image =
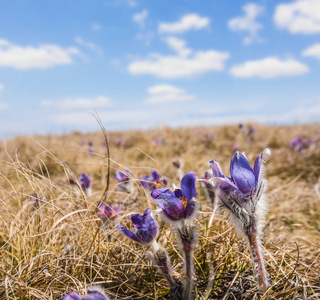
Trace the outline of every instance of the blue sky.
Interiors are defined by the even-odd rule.
[[[270,124],[287,124],[311,122],[319,122],[320,116],[320,0],[273,1],[191,0],[93,0],[89,1],[77,0],[52,1],[30,0],[0,1],[0,136],[10,136],[18,134],[59,133],[75,130],[90,131],[100,129],[91,114],[96,109],[107,130],[123,130],[131,128],[147,128],[164,125],[179,126],[235,123],[247,120]]]

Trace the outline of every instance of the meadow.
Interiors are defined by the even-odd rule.
[[[320,125],[268,126],[253,124],[256,130],[251,137],[236,125],[172,129],[168,127],[144,131],[107,132],[110,154],[109,173],[105,137],[101,131],[89,134],[74,132],[70,134],[26,137],[17,137],[0,143],[1,172],[0,176],[0,299],[59,299],[73,291],[83,296],[91,285],[100,285],[111,299],[169,299],[169,286],[148,257],[149,247],[140,245],[124,237],[115,225],[121,224],[131,229],[130,214],[137,213],[142,214],[148,206],[155,213],[158,207],[148,192],[140,185],[139,174],[145,176],[155,170],[167,178],[169,187],[180,184],[180,179],[173,161],[179,158],[183,160],[183,174],[193,171],[197,174],[197,195],[199,210],[195,223],[199,229],[197,245],[194,251],[195,268],[194,272],[195,284],[193,299],[320,299]],[[266,177],[269,183],[266,200],[269,208],[264,225],[263,245],[265,262],[271,286],[266,293],[259,292],[255,279],[249,250],[244,240],[230,223],[225,213],[217,211],[213,214],[212,204],[205,194],[201,180],[211,158],[217,160],[228,177],[230,161],[236,150],[244,151],[250,163],[268,146],[272,153],[266,165]],[[161,230],[156,239],[166,248],[172,264],[174,277],[182,281],[183,258],[176,241],[175,234],[159,215],[154,213]],[[105,203],[114,207],[120,204],[123,211],[113,222],[103,225],[97,214],[98,205],[105,196]],[[124,171],[130,169],[135,191],[128,193],[117,190],[116,170]],[[87,173],[92,180],[92,194],[87,196],[78,184],[71,185],[70,180],[76,181],[82,173]],[[289,149],[290,141],[297,136],[309,138],[313,141],[302,149]],[[108,192],[104,194],[109,179]],[[31,198],[36,193],[37,199]]]

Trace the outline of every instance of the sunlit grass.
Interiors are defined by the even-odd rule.
[[[145,175],[156,169],[172,183],[180,184],[172,160],[180,156],[184,161],[184,173],[195,171],[200,179],[206,168],[207,161],[217,159],[224,170],[228,169],[232,154],[232,145],[238,145],[251,162],[265,147],[270,147],[273,153],[267,166],[269,212],[267,216],[264,240],[266,266],[273,286],[264,296],[258,293],[249,253],[245,243],[237,234],[223,215],[215,214],[211,227],[207,227],[212,214],[212,208],[199,182],[197,188],[201,208],[196,222],[200,229],[198,243],[194,253],[195,263],[195,299],[263,299],[270,295],[277,299],[320,299],[320,194],[316,187],[320,172],[320,144],[301,153],[289,150],[288,143],[296,135],[316,136],[320,129],[318,125],[288,127],[266,127],[258,126],[254,141],[249,143],[236,126],[208,128],[186,128],[175,130],[168,128],[146,131],[132,131],[120,133],[109,133],[111,160],[110,186],[107,202],[112,205],[122,203],[123,215],[116,221],[130,227],[128,215],[133,212],[141,214],[148,207],[155,211],[156,207],[148,194],[138,185],[138,174]],[[1,171],[0,176],[0,247],[0,299],[59,299],[71,290],[83,295],[89,285],[100,284],[112,298],[131,299],[167,299],[169,290],[165,281],[151,264],[147,254],[148,248],[140,246],[126,240],[112,223],[102,230],[100,221],[95,212],[105,190],[107,170],[106,150],[102,134],[98,132],[94,134],[75,133],[63,136],[40,136],[32,138],[20,137],[0,144]],[[158,241],[167,248],[174,270],[174,277],[182,280],[182,255],[178,249],[174,233],[158,218],[161,229]],[[135,192],[131,195],[116,191],[115,169],[130,169],[135,183]],[[93,178],[93,194],[89,199],[82,191],[75,192],[68,182],[70,178],[76,179],[83,171]],[[44,205],[35,209],[29,196],[35,193],[44,198]],[[156,146],[151,143],[156,138],[162,138],[165,144]],[[94,154],[88,151],[88,141],[93,142]],[[209,139],[204,136],[209,132],[216,132],[215,137]],[[116,146],[120,137],[124,141],[122,145]]]

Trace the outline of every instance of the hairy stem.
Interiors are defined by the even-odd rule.
[[[193,255],[191,247],[190,248],[187,244],[185,248],[184,246],[185,269],[185,282],[183,291],[183,295],[182,299],[185,300],[191,300],[192,298],[193,284]]]
[[[194,263],[193,256],[193,249],[195,245],[196,241],[196,234],[197,228],[193,225],[184,224],[178,231],[178,236],[180,240],[181,244],[181,249],[183,253],[184,257],[184,266],[185,280],[183,289],[182,300],[191,300],[192,298],[194,284],[193,279],[193,267]]]
[[[248,233],[247,235],[253,260],[258,284],[261,291],[264,292],[270,287],[270,285],[267,278],[267,271],[266,273],[263,257],[259,243],[257,235],[257,233],[253,232],[255,233]]]

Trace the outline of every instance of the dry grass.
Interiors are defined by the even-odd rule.
[[[0,248],[0,299],[59,299],[68,292],[84,293],[91,284],[100,284],[113,299],[168,299],[168,286],[148,260],[147,249],[127,240],[111,224],[102,231],[100,222],[95,213],[97,205],[101,199],[106,183],[107,165],[105,148],[102,133],[91,134],[75,133],[63,136],[38,136],[33,139],[21,137],[0,144],[1,171],[0,176]],[[288,127],[269,127],[257,126],[256,140],[250,144],[236,126],[208,128],[187,128],[176,130],[165,128],[157,130],[110,133],[111,167],[110,188],[107,202],[112,205],[122,203],[124,212],[119,221],[130,226],[128,215],[133,212],[142,213],[146,207],[156,208],[149,195],[143,191],[136,180],[136,193],[130,196],[116,192],[114,176],[115,169],[129,168],[137,180],[139,173],[144,175],[155,169],[168,178],[170,185],[177,182],[171,160],[179,156],[185,161],[184,172],[195,171],[199,178],[205,170],[207,160],[218,159],[224,171],[228,170],[234,144],[238,145],[252,163],[257,155],[266,147],[271,147],[272,155],[267,165],[267,176],[269,180],[268,201],[270,210],[267,216],[264,243],[267,269],[273,283],[272,289],[264,296],[258,293],[251,267],[250,255],[244,242],[235,232],[223,215],[216,215],[212,227],[207,227],[213,211],[199,183],[198,196],[200,203],[200,212],[198,216],[199,240],[194,256],[196,263],[196,299],[245,299],[320,299],[320,193],[314,189],[320,174],[320,143],[314,148],[299,153],[289,150],[288,143],[296,135],[314,136],[319,133],[320,125]],[[178,279],[183,268],[181,254],[177,249],[175,237],[167,225],[161,223],[160,241],[168,250],[174,269],[174,274]],[[93,195],[89,198],[82,193],[75,193],[67,182],[69,178],[78,176],[85,171],[93,178]],[[34,192],[45,199],[44,205],[35,208],[29,198]],[[164,141],[164,145],[154,146],[152,140],[160,136]],[[214,131],[217,135],[212,139],[206,139],[204,133]],[[89,154],[87,143],[93,141],[95,152]],[[120,138],[124,139],[124,145],[115,145]],[[206,294],[207,284],[213,288]]]

